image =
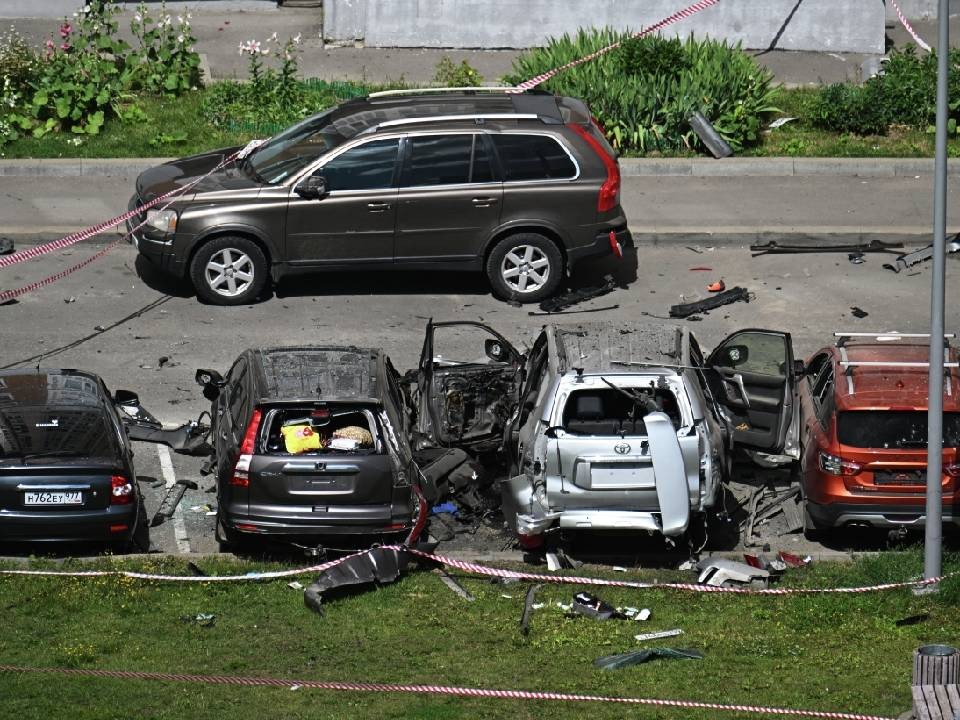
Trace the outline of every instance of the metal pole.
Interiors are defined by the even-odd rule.
[[[928,387],[928,431],[924,578],[940,576],[942,564],[942,473],[944,349],[945,261],[946,235],[947,170],[948,81],[949,61],[949,0],[939,0],[938,13],[939,28],[937,54],[938,65],[935,164],[933,262],[931,290],[931,327]]]

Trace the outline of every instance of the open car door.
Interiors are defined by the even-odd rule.
[[[468,447],[474,451],[496,450],[502,443],[504,430],[515,409],[524,357],[501,335],[481,322],[436,322],[430,321],[427,326],[417,379],[417,431],[435,444],[444,447]]]
[[[713,375],[714,394],[717,402],[723,406],[731,420],[735,443],[747,448],[771,454],[781,454],[796,444],[789,441],[790,432],[796,433],[794,388],[796,375],[791,336],[783,332],[753,329],[737,331],[725,339],[707,359],[708,373]]]

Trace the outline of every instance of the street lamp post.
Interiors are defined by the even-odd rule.
[[[944,351],[945,263],[946,235],[948,92],[949,54],[949,0],[939,0],[938,11],[939,28],[937,54],[938,63],[935,162],[933,263],[931,289],[931,317],[928,391],[928,429],[924,574],[926,579],[940,576],[942,564],[942,474]]]

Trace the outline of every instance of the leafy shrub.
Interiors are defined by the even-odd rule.
[[[617,41],[624,42],[619,49],[559,74],[545,83],[544,87],[552,92],[581,98],[589,105],[615,147],[626,153],[643,154],[653,151],[705,150],[690,127],[688,119],[695,110],[702,112],[736,151],[758,142],[765,115],[776,111],[771,105],[771,73],[760,67],[739,46],[711,40],[698,41],[690,37],[683,41],[652,36],[637,40],[609,29],[592,29],[550,40],[546,47],[532,50],[518,58],[508,81],[515,83],[537,75]]]
[[[158,20],[152,21],[141,3],[130,27],[140,44],[136,49],[120,38],[117,16],[120,9],[109,0],[89,0],[82,9],[61,23],[56,34],[46,40],[42,59],[32,61],[23,53],[22,42],[6,39],[3,52],[19,87],[5,81],[4,102],[0,107],[0,144],[28,133],[40,137],[50,132],[67,131],[78,134],[97,134],[109,117],[118,117],[131,123],[144,117],[135,104],[137,91],[176,95],[195,87],[199,81],[199,58],[194,51],[188,16],[179,18],[176,26],[163,5]]]
[[[449,57],[445,56],[437,64],[435,72],[434,81],[438,86],[453,87],[477,87],[483,83],[483,76],[464,59],[458,66]]]
[[[901,50],[894,50],[883,64],[881,73],[861,85],[833,85],[823,89],[810,109],[812,124],[823,129],[867,135],[885,134],[890,125],[903,125],[923,129],[935,121],[937,64],[936,53],[918,54],[915,46],[909,45]],[[960,72],[954,71],[960,64],[960,50],[954,48],[950,53],[950,97],[960,98]],[[958,116],[957,107],[951,106],[951,127],[955,127]]]

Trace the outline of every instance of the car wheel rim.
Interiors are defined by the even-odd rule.
[[[509,289],[520,294],[532,293],[544,287],[548,281],[551,269],[549,259],[541,249],[532,245],[519,245],[507,252],[501,264],[501,276]]]
[[[226,297],[235,297],[245,292],[253,282],[255,273],[252,259],[245,253],[234,248],[225,248],[214,253],[208,261],[205,268],[206,281],[211,290],[217,294]]]

